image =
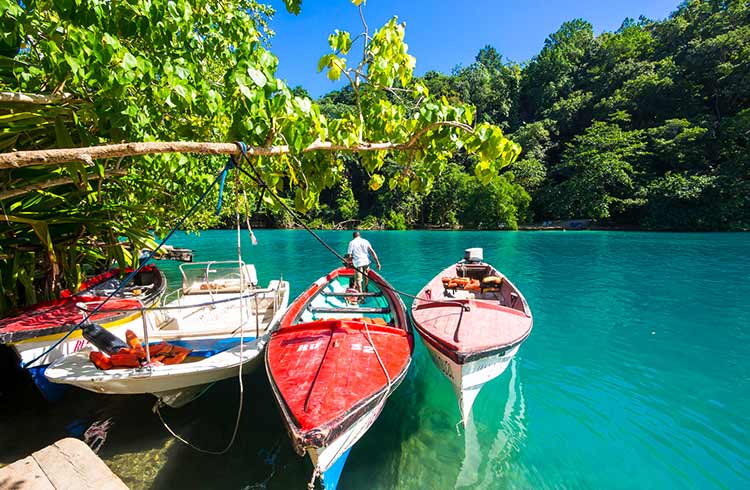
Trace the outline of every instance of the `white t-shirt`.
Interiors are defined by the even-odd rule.
[[[358,267],[364,266],[370,264],[369,253],[369,248],[371,248],[370,242],[360,236],[350,241],[348,249],[348,253],[352,255],[353,266]]]

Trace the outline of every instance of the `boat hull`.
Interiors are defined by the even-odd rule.
[[[158,364],[132,368],[100,370],[89,360],[90,349],[77,352],[52,363],[45,371],[46,378],[54,383],[71,385],[97,393],[118,395],[153,394],[163,403],[176,408],[184,405],[202,393],[209,386],[218,381],[251,372],[259,366],[271,333],[278,327],[289,300],[289,283],[282,281],[271,281],[268,288],[257,291],[253,298],[260,296],[273,303],[273,308],[253,309],[251,300],[243,299],[243,293],[189,295],[167,304],[164,312],[176,314],[167,320],[163,318],[149,324],[149,340],[164,341],[192,350],[183,363],[172,365]],[[157,323],[163,328],[157,328],[153,323]],[[133,331],[144,331],[142,327]]]
[[[519,349],[520,345],[487,356],[483,358],[463,363],[456,363],[451,356],[446,354],[428,342],[424,342],[435,365],[451,383],[457,398],[461,415],[461,421],[465,425],[477,396],[485,384],[503,374]]]
[[[422,289],[412,305],[411,313],[415,328],[420,334],[435,365],[451,382],[458,401],[462,423],[466,424],[475,400],[484,385],[504,372],[533,327],[533,319],[527,303],[517,288],[501,273],[493,267],[482,262],[460,262],[441,272]]]
[[[33,361],[35,366],[44,366],[87,347],[89,343],[77,329],[58,345],[52,348],[54,344],[67,335],[73,327],[88,317],[87,311],[93,311],[119,284],[119,269],[113,269],[83,283],[81,292],[75,295],[65,292],[62,298],[27,308],[18,316],[5,318],[0,321],[0,341],[10,344],[18,355],[24,366]],[[155,266],[146,266],[136,277],[133,284],[104,304],[103,308],[88,319],[117,335],[123,335],[127,329],[143,329],[143,312],[158,303],[166,290],[167,282],[162,272]],[[127,269],[124,273],[130,273],[132,269]]]
[[[386,397],[382,401],[362,416],[344,432],[324,446],[308,446],[306,451],[313,465],[321,474],[322,487],[326,490],[332,490],[336,489],[346,461],[353,445],[365,434],[374,423],[382,411]]]
[[[152,394],[166,404],[176,408],[184,405],[194,398],[193,394],[201,393],[208,385],[237,375],[241,364],[243,374],[251,372],[258,367],[267,338],[261,339],[248,338],[242,347],[238,346],[200,361],[173,365],[147,366],[130,369],[115,369],[104,371],[97,369],[89,360],[88,351],[79,352],[65,359],[63,363],[54,363],[47,368],[45,375],[52,382],[72,385],[96,393],[118,395]]]

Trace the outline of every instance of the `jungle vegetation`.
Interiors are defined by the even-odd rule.
[[[559,219],[592,218],[599,224],[654,230],[750,230],[750,4],[745,1],[688,0],[679,5],[670,17],[662,21],[626,19],[618,30],[595,36],[591,24],[579,18],[566,23],[548,37],[540,53],[523,65],[506,60],[493,46],[482,47],[471,66],[458,66],[449,74],[429,72],[420,79],[433,95],[474,105],[478,120],[498,125],[524,149],[518,160],[488,186],[474,177],[472,158],[458,153],[433,181],[430,193],[400,188],[368,190],[366,174],[355,158],[347,160],[346,177],[324,197],[316,215],[320,226],[355,223],[364,227],[516,228],[517,224]],[[351,91],[347,88],[324,95],[319,101],[322,112],[333,115],[350,113],[355,103]],[[399,168],[385,168],[385,173],[396,174]]]
[[[626,19],[618,31],[594,35],[592,25],[580,18],[563,24],[533,59],[522,63],[506,60],[492,45],[481,48],[471,66],[458,66],[449,74],[433,72],[414,78],[415,59],[407,53],[405,26],[394,19],[378,29],[355,34],[336,30],[329,38],[331,51],[320,59],[319,72],[349,84],[314,101],[302,87],[293,88],[275,77],[277,59],[269,50],[271,7],[251,0],[228,3],[205,0],[33,1],[0,0],[0,153],[143,141],[243,141],[254,148],[286,148],[285,153],[253,158],[253,167],[271,187],[316,226],[403,229],[414,227],[495,229],[551,219],[594,218],[599,224],[673,230],[741,230],[750,228],[750,60],[750,7],[745,1],[686,0],[666,20]],[[55,296],[63,288],[75,288],[84,274],[137,259],[130,251],[147,245],[177,222],[223,166],[227,157],[161,154],[146,156],[0,166],[0,312]],[[233,225],[236,208],[269,226],[293,226],[289,216],[254,180],[228,178],[223,213],[216,217],[211,206],[204,206],[187,222],[187,229]],[[304,151],[320,142],[333,145],[337,150]],[[286,0],[287,10],[299,13],[300,0]]]
[[[323,193],[340,188],[347,163],[353,157],[373,193],[382,187],[420,193],[429,188],[457,151],[472,159],[474,175],[488,186],[498,178],[501,169],[516,160],[521,148],[506,137],[499,126],[476,120],[473,105],[430,94],[424,83],[412,77],[416,59],[407,52],[405,25],[394,18],[372,31],[363,20],[361,34],[335,30],[329,37],[330,52],[322,57],[318,69],[332,80],[347,79],[355,105],[341,114],[325,113],[318,104],[275,77],[278,59],[268,50],[270,7],[251,0],[220,2],[213,0],[89,0],[0,0],[0,313],[57,296],[63,288],[76,289],[84,275],[118,264],[137,264],[138,251],[153,244],[152,234],[161,235],[176,225],[207,188],[210,192],[206,203],[184,224],[189,230],[216,225],[239,213],[265,212],[282,217],[281,204],[271,197],[281,193],[300,214],[315,209]],[[233,141],[245,142],[253,155],[241,163],[251,178],[234,171],[226,181],[224,215],[213,216],[218,190],[213,183],[228,158],[171,152],[136,156],[131,153],[111,158],[88,147],[124,143],[192,142],[224,145],[237,152]],[[49,155],[71,148],[89,148],[59,161]],[[301,0],[285,0],[290,13],[299,13]],[[364,0],[351,1],[363,16]]]

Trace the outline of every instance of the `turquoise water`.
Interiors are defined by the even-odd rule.
[[[508,370],[486,386],[476,401],[470,426],[457,432],[459,413],[450,385],[433,366],[423,345],[418,341],[410,373],[375,424],[353,450],[341,479],[341,489],[504,488],[750,488],[750,289],[750,234],[673,234],[597,232],[408,232],[364,232],[381,258],[384,276],[398,289],[413,293],[469,247],[484,247],[485,259],[506,273],[525,295],[534,314],[534,329]],[[100,396],[72,389],[61,404],[48,407],[27,388],[0,408],[0,462],[8,462],[92,422],[110,418],[113,424],[100,455],[131,486],[137,488],[306,488],[312,466],[293,452],[262,371],[245,377],[245,400],[240,436],[227,456],[204,456],[171,440],[151,410],[152,398]],[[295,295],[324,273],[337,266],[336,259],[303,231],[259,230],[256,248],[245,237],[245,260],[255,262],[262,282],[282,276],[290,281]],[[188,407],[162,412],[175,429],[198,444],[213,449],[221,448],[231,435],[238,398],[238,381],[227,379]],[[195,260],[230,259],[236,255],[234,232],[212,230],[197,237],[179,235],[172,244],[194,248]],[[321,236],[343,252],[351,233],[321,231]],[[177,284],[176,267],[167,266],[169,278]]]

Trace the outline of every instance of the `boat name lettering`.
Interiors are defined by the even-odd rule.
[[[88,343],[89,342],[85,339],[81,339],[77,340],[74,347],[73,352],[76,352],[84,348]]]
[[[311,344],[303,344],[299,346],[298,345],[297,352],[301,352],[315,350],[323,344],[320,343],[315,343]]]
[[[354,351],[361,351],[365,353],[374,353],[375,351],[373,347],[369,345],[362,346],[362,344],[357,343],[353,343],[350,348]]]

